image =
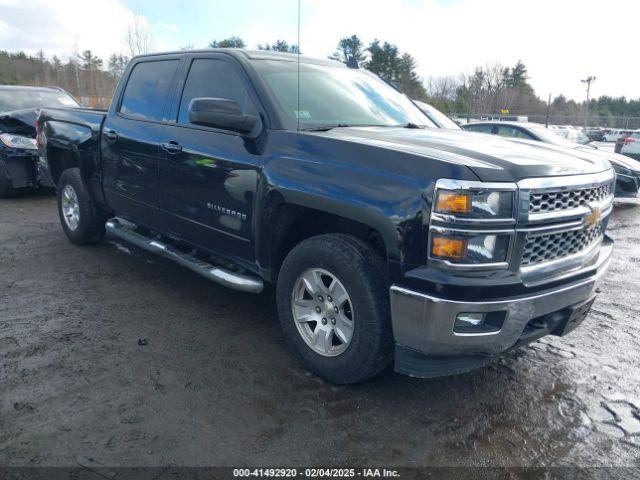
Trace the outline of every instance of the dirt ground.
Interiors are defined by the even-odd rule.
[[[0,466],[207,466],[268,465],[511,466],[640,466],[640,205],[616,207],[609,229],[617,243],[614,261],[591,314],[581,327],[566,338],[548,338],[507,356],[485,368],[463,375],[433,380],[412,379],[387,372],[362,386],[334,387],[305,372],[284,346],[271,293],[255,296],[224,289],[176,265],[108,237],[98,247],[75,247],[63,236],[52,196],[32,194],[0,202]]]

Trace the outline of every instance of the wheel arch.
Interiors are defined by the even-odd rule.
[[[346,205],[332,205],[320,199],[306,202],[291,202],[278,192],[272,192],[265,204],[261,225],[258,246],[258,256],[269,280],[275,282],[282,263],[289,252],[302,241],[321,234],[336,233],[346,234],[362,240],[373,248],[386,261],[397,259],[400,253],[397,233],[390,222],[373,221],[371,212],[366,209],[352,208]]]

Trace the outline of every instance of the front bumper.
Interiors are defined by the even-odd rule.
[[[7,150],[4,154],[0,153],[0,160],[4,162],[7,177],[6,179],[13,188],[35,187],[41,184],[40,180],[42,176],[39,165],[37,153],[32,151],[12,150]]]
[[[391,306],[393,330],[396,343],[396,370],[414,376],[437,376],[463,372],[482,365],[495,356],[522,344],[553,332],[555,319],[546,328],[539,329],[540,335],[531,335],[531,325],[544,324],[545,318],[552,319],[567,308],[589,302],[595,295],[596,285],[608,267],[613,249],[613,242],[607,238],[603,243],[596,263],[590,267],[591,275],[558,287],[531,294],[484,302],[478,301],[461,301],[419,292],[396,286],[391,286]],[[454,323],[459,313],[492,313],[503,316],[503,322],[499,331],[487,333],[454,333]],[[420,368],[428,364],[429,368]]]

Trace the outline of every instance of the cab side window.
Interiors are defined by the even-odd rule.
[[[191,65],[183,91],[179,109],[178,124],[189,124],[188,111],[191,100],[195,98],[218,98],[232,100],[238,103],[242,113],[257,115],[257,110],[251,99],[242,79],[232,65],[225,61],[214,59],[195,59]]]
[[[471,124],[466,126],[465,125],[465,129],[471,131],[481,133],[492,134],[493,132],[493,125],[475,125]]]
[[[127,82],[120,107],[119,112],[130,117],[141,120],[162,121],[165,104],[169,90],[179,63],[178,59],[157,61],[141,62],[134,66]]]
[[[533,140],[533,137],[523,130],[519,128],[506,125],[508,126],[499,126],[497,134],[501,136],[516,138],[520,138],[524,139]]]

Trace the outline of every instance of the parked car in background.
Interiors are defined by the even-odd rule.
[[[487,364],[491,358],[547,335],[565,336],[584,320],[595,298],[596,285],[611,259],[612,241],[605,233],[612,208],[615,174],[608,161],[600,157],[532,142],[526,144],[464,132],[437,128],[411,101],[369,71],[350,68],[336,62],[288,54],[237,49],[220,49],[149,55],[133,58],[123,75],[108,113],[76,109],[43,109],[38,122],[39,149],[58,187],[58,208],[62,229],[73,244],[97,244],[106,232],[171,259],[209,279],[241,291],[259,293],[267,283],[275,284],[277,306],[284,337],[301,362],[311,371],[336,383],[358,383],[394,363],[397,371],[418,377],[433,377],[464,372]]]
[[[582,130],[578,129],[561,129],[559,130],[555,130],[554,133],[571,142],[577,143],[582,145],[586,145],[592,141],[590,137]]]
[[[418,100],[414,100],[414,102],[427,117],[435,124],[440,128],[455,130],[459,130],[462,128],[457,123],[445,114],[432,106],[424,102]]]
[[[596,141],[600,142],[604,141],[604,130],[600,128],[586,128],[585,133],[592,141]]]
[[[542,124],[519,122],[480,122],[462,126],[466,130],[525,140],[531,140],[573,149],[589,154],[604,157],[611,163],[617,173],[617,178],[615,195],[619,198],[636,198],[640,190],[640,162],[619,154],[611,153],[599,150],[595,145],[573,142],[563,137],[576,138],[571,136],[571,132],[579,132],[578,138],[586,137],[583,133],[577,130],[561,129],[548,129]]]
[[[633,132],[627,132],[622,135],[616,141],[614,149],[615,154],[616,153],[621,153],[623,145],[624,145],[626,140]]]
[[[629,130],[617,129],[612,129],[610,130],[604,134],[603,139],[604,142],[615,142],[622,136],[626,134],[630,134],[634,132]]]
[[[621,154],[628,157],[640,162],[640,131],[638,131],[633,133],[624,139],[623,144],[621,148]]]
[[[0,197],[10,197],[16,194],[19,189],[27,187],[44,186],[53,187],[47,183],[47,176],[43,174],[42,165],[38,160],[35,123],[39,110],[44,107],[79,107],[78,102],[69,94],[61,89],[53,88],[18,86],[0,86]]]

